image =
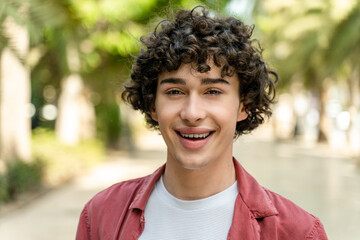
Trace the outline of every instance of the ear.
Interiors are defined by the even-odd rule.
[[[152,110],[150,112],[151,117],[154,121],[158,121],[158,118],[157,113],[155,109],[156,108],[152,108]]]
[[[248,114],[243,106],[243,105],[241,102],[239,108],[238,112],[237,121],[238,122],[245,120],[248,116]]]

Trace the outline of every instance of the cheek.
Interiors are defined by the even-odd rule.
[[[160,125],[168,125],[170,124],[172,119],[173,119],[177,116],[178,112],[178,107],[175,105],[177,104],[156,104],[156,112],[159,124]]]
[[[224,129],[223,130],[227,129],[232,132],[233,130],[235,131],[238,115],[237,116],[238,109],[233,107],[234,106],[222,106],[224,107],[219,107],[213,108],[212,115],[214,120],[216,121],[220,128]]]
[[[211,109],[212,115],[219,119],[219,120],[222,119],[222,121],[228,122],[228,123],[233,121],[237,123],[237,119],[239,110],[239,100],[235,98],[233,99],[227,99],[227,101],[223,101],[222,104],[208,104],[206,108]]]

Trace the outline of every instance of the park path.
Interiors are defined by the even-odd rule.
[[[325,146],[312,146],[291,142],[277,142],[256,137],[245,137],[234,143],[234,155],[249,172],[264,186],[290,199],[322,220],[330,240],[358,240],[360,236],[360,168],[355,161],[345,155],[331,150]],[[108,161],[89,171],[65,186],[51,191],[26,205],[10,212],[0,217],[0,240],[60,240],[74,239],[79,215],[85,203],[96,193],[114,183],[127,179],[145,175],[152,172],[163,163],[166,155],[164,150],[148,150],[143,150],[132,156],[124,152],[114,152],[109,154]]]

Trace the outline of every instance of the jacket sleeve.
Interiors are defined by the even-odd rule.
[[[327,236],[325,232],[325,230],[322,224],[319,219],[316,218],[316,219],[312,228],[308,235],[307,234],[306,240],[328,240]]]
[[[87,205],[86,205],[81,213],[77,229],[76,240],[91,240],[90,228]]]

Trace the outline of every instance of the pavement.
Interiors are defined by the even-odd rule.
[[[234,143],[234,155],[249,172],[264,186],[288,198],[316,216],[320,218],[326,229],[329,239],[334,240],[358,240],[360,236],[360,168],[356,161],[345,154],[333,151],[326,146],[301,144],[294,142],[277,142],[267,139],[249,136],[240,139]],[[86,202],[99,191],[117,182],[150,174],[164,162],[166,155],[164,147],[161,143],[157,149],[145,148],[133,155],[125,152],[114,152],[110,153],[106,162],[83,174],[73,181],[57,189],[52,190],[26,204],[0,216],[0,240],[62,240],[75,238],[77,224],[80,213]]]

